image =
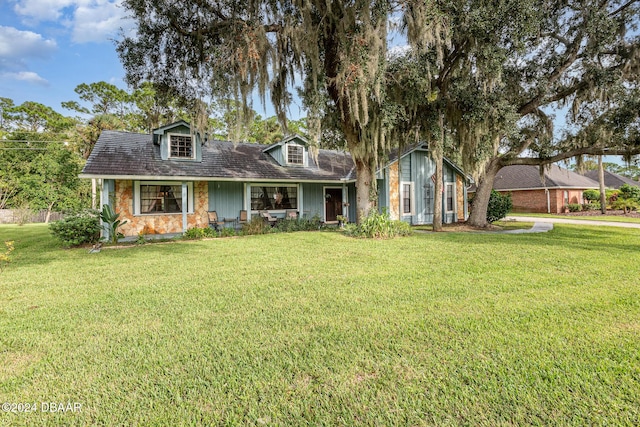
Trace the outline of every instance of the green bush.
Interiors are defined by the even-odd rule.
[[[494,190],[492,190],[489,201],[487,209],[487,222],[492,223],[501,219],[505,218],[513,206],[511,196],[510,194],[501,195],[501,194]]]
[[[94,244],[98,242],[100,238],[100,233],[101,229],[97,211],[88,210],[79,212],[68,215],[63,219],[58,221],[52,222],[49,226],[50,232],[66,246],[79,246],[85,244]]]
[[[344,229],[345,233],[350,236],[357,237],[385,239],[410,235],[412,231],[409,224],[398,220],[392,220],[386,210],[381,213],[372,210],[368,216],[362,220],[360,224],[347,224]]]
[[[588,189],[583,191],[583,199],[589,202],[599,202],[600,198],[600,193],[598,190],[592,189]]]
[[[125,220],[123,221],[119,219],[120,214],[115,212],[110,205],[104,204],[102,210],[100,214],[100,218],[106,226],[109,232],[109,236],[112,244],[118,244],[118,239],[124,237],[124,235],[118,231],[119,227],[128,223],[129,222]]]
[[[567,205],[569,212],[578,212],[582,211],[582,205],[580,204],[575,203],[571,203]]]
[[[260,217],[254,217],[242,226],[242,234],[249,235],[266,234],[272,232],[272,227],[266,223],[264,219]]]
[[[222,227],[222,228],[220,231],[220,236],[223,237],[232,237],[237,235],[238,234],[234,228],[230,227]]]
[[[640,209],[640,203],[634,199],[630,199],[619,197],[611,204],[612,208],[618,210],[622,210],[626,213],[636,210]]]
[[[312,218],[300,218],[288,220],[279,220],[272,231],[281,232],[311,231],[312,231],[321,229],[323,225],[319,217],[317,215]]]
[[[216,237],[216,231],[209,227],[200,228],[194,227],[188,229],[184,234],[184,238],[189,239],[200,239],[208,237]]]
[[[619,192],[620,192],[619,197],[626,199],[634,200],[640,203],[640,187],[630,185],[626,183],[620,187]]]
[[[592,202],[583,204],[582,206],[582,210],[585,211],[600,210],[600,205],[599,201],[594,201]]]

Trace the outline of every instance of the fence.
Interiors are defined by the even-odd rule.
[[[46,218],[47,212],[46,210],[35,211],[27,209],[0,209],[0,224],[13,224],[36,223],[44,223]],[[63,219],[63,214],[58,212],[51,212],[49,222]]]

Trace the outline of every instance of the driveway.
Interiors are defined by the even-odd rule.
[[[504,220],[508,221],[535,222],[534,229],[537,224],[546,223],[552,223],[568,224],[598,226],[606,226],[630,228],[636,228],[640,229],[640,223],[633,223],[617,222],[593,220],[585,220],[561,218],[526,217],[524,216],[507,216]]]

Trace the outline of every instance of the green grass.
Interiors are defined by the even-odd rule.
[[[573,219],[577,220],[594,221],[601,221],[631,223],[640,223],[640,218],[620,216],[618,215],[607,215],[585,216],[576,216],[555,214],[533,213],[509,213],[509,216],[531,217],[552,218]]]
[[[0,275],[0,402],[80,402],[82,413],[0,413],[0,425],[488,425],[640,425],[640,242],[638,230],[558,225],[549,233],[518,235],[471,233],[429,233],[388,241],[351,239],[334,232],[310,232],[142,245],[90,254],[84,249],[60,250],[43,226],[0,226],[0,241],[15,239],[13,261]]]

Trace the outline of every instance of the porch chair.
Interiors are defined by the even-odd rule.
[[[289,209],[287,211],[286,209],[285,219],[290,220],[296,220],[298,216],[297,210]]]
[[[261,215],[267,223],[273,227],[277,222],[278,220],[278,218],[271,216],[269,212],[267,211],[261,211],[260,213]]]
[[[219,220],[218,216],[216,211],[209,211],[208,213],[209,225],[210,226],[214,228],[214,230],[219,231],[219,227],[225,226],[224,225],[224,221]]]
[[[237,218],[237,222],[240,227],[248,222],[247,215],[247,211],[245,210],[241,210],[240,213],[239,217]]]

